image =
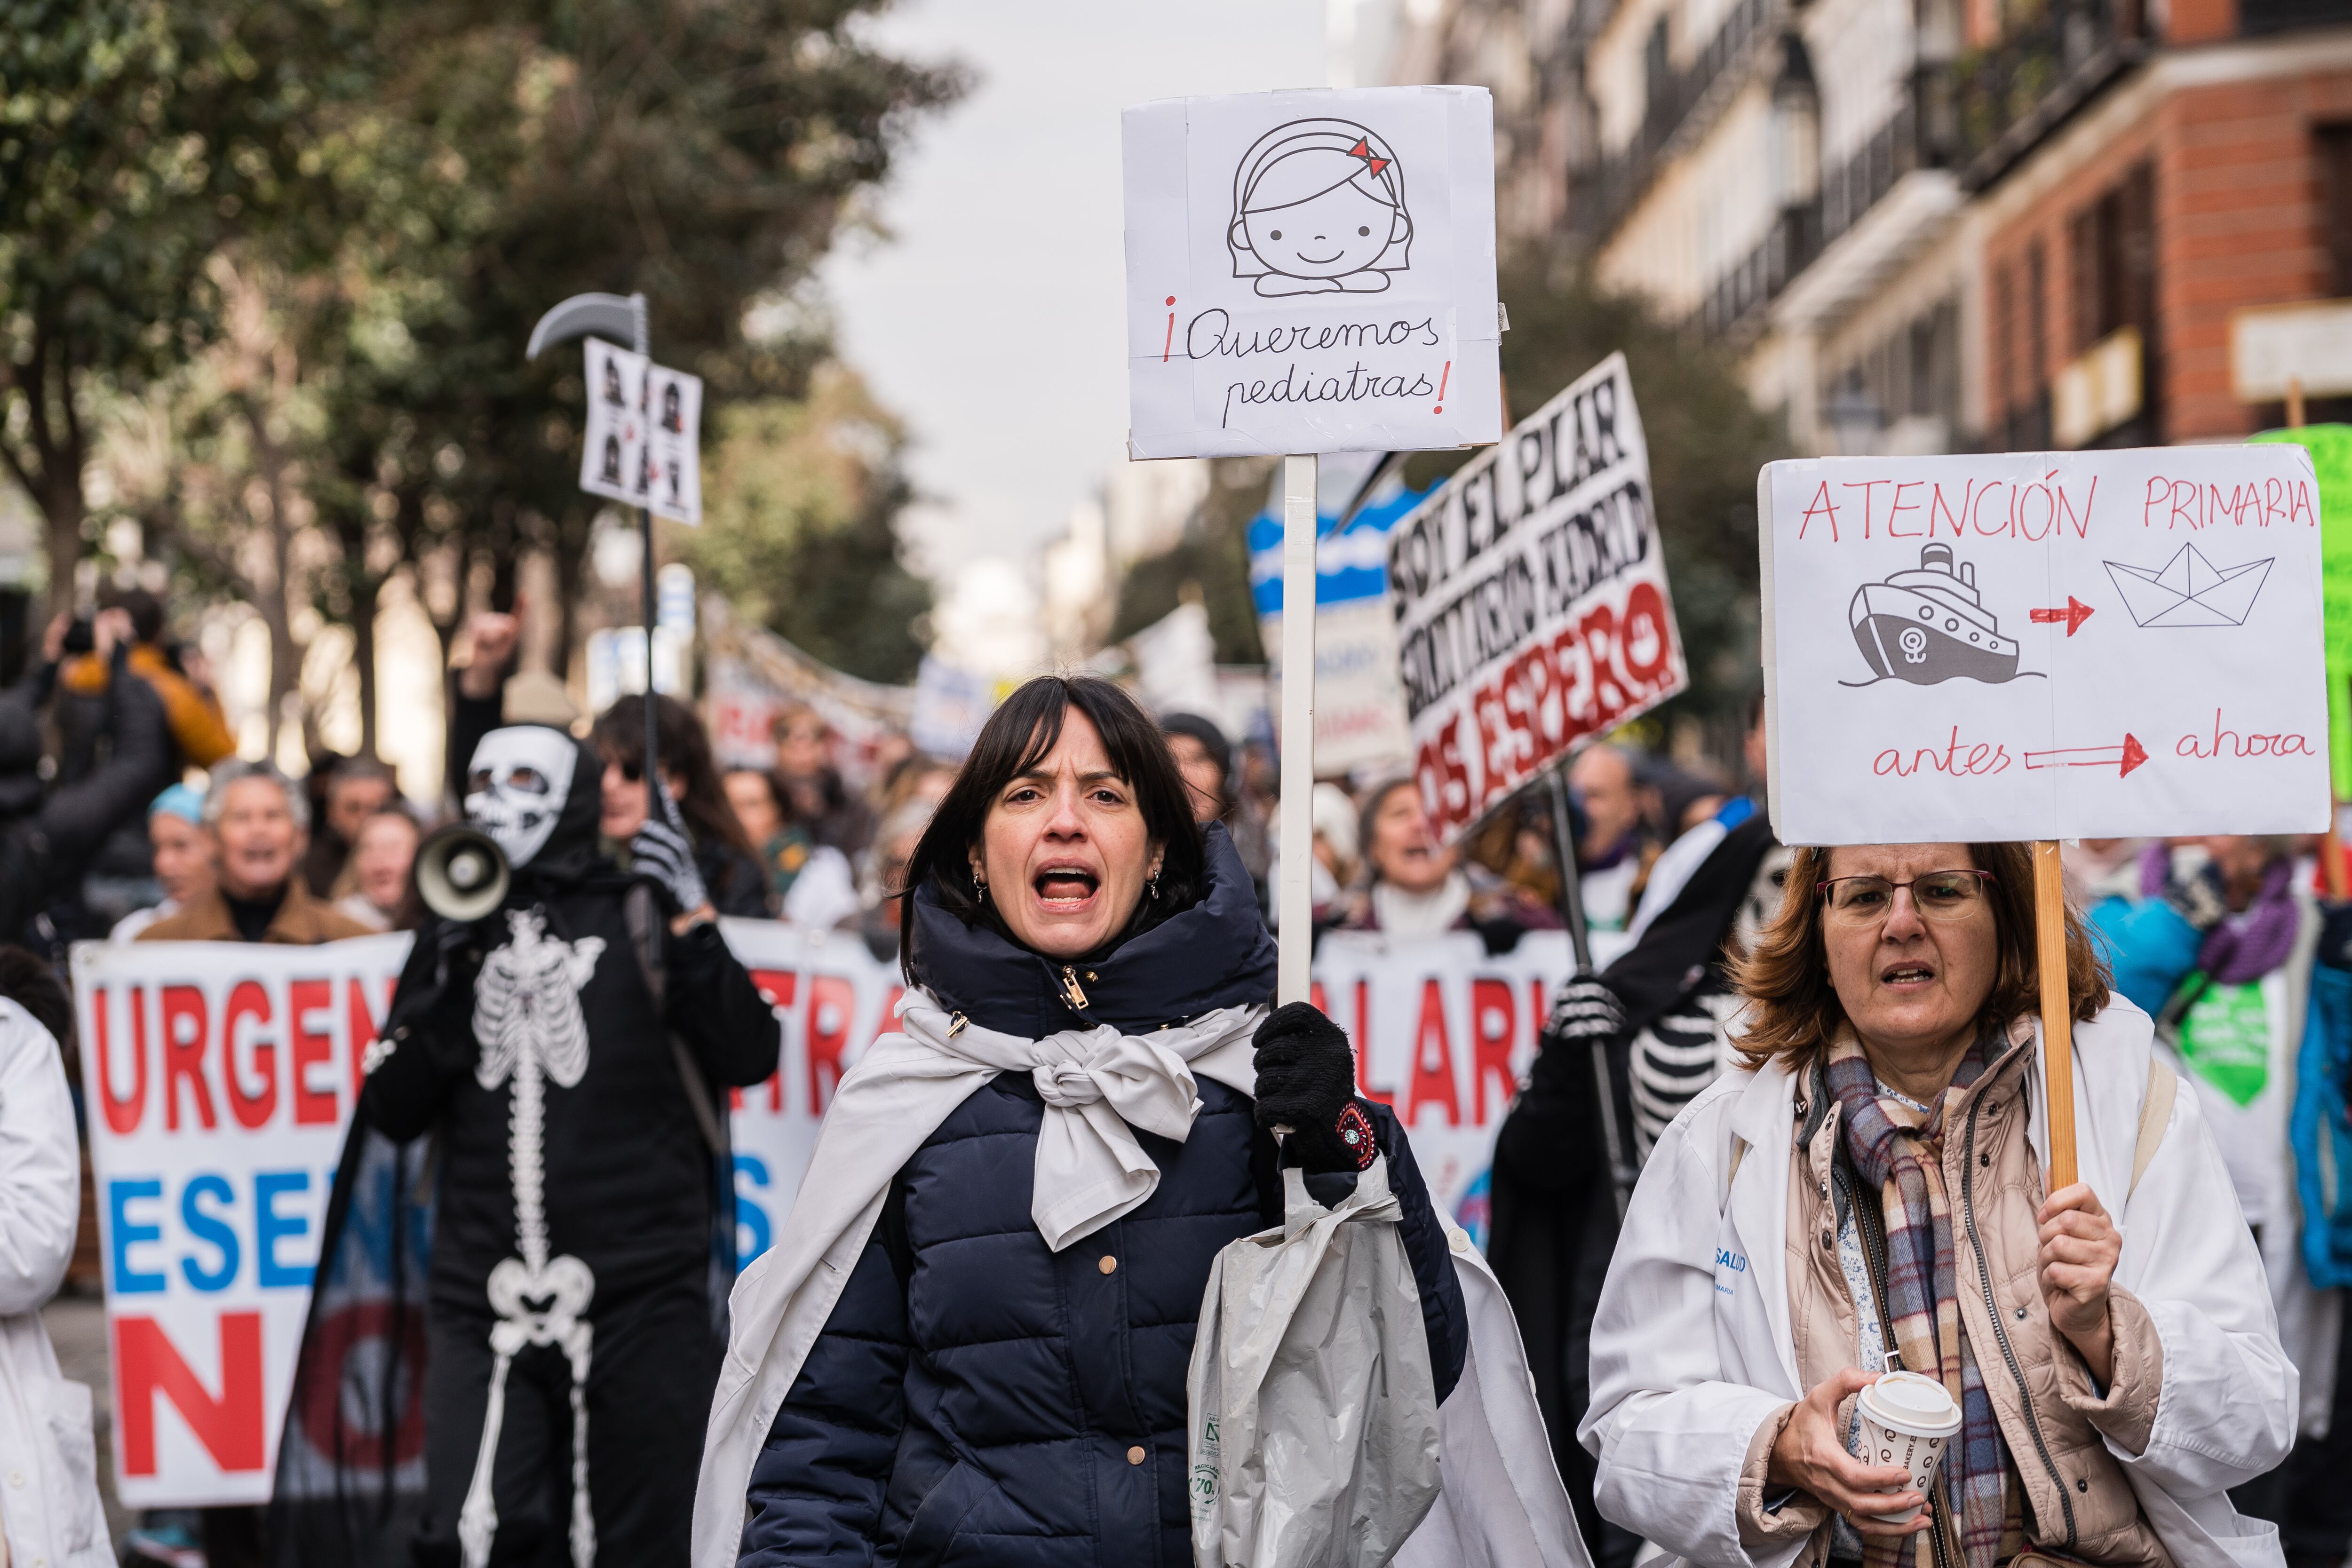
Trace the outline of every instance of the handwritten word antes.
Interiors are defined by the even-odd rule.
[[[1952,727],[1947,744],[1940,749],[1933,746],[1907,749],[1887,748],[1878,753],[1872,765],[1874,776],[1912,777],[1926,771],[1957,777],[1989,776],[2003,772],[2014,760],[2003,746],[1994,743],[1963,743],[1958,727]]]
[[[2161,526],[2170,532],[2184,525],[2195,532],[2227,522],[2235,527],[2270,527],[2273,521],[2290,525],[2299,518],[2308,527],[2319,526],[2318,508],[2306,481],[2273,478],[2231,486],[2225,494],[2221,486],[2156,476],[2149,478],[2143,507],[2143,528]]]
[[[1227,311],[1215,308],[1195,316],[1187,326],[1187,355],[1195,361],[1217,357],[1237,358],[1412,344],[1436,347],[1444,341],[1432,316],[1418,320],[1394,319],[1384,322],[1318,322],[1258,328],[1245,332],[1234,328]]]
[[[2031,482],[1967,479],[1956,493],[1945,481],[1880,479],[1833,484],[1824,478],[1802,515],[1798,538],[1805,539],[1817,521],[1825,527],[1831,543],[1842,542],[1850,536],[1865,541],[1874,537],[1933,539],[1948,529],[1952,538],[2002,537],[2037,542],[2060,528],[2071,528],[2077,538],[2087,538],[2098,483],[2096,475],[2070,492],[2054,469]]]
[[[2223,758],[2243,758],[2316,755],[2308,736],[2293,732],[2244,733],[2223,727],[2222,711],[2217,707],[2210,734],[2182,735],[2176,746],[2176,756],[2204,760]]]
[[[1245,407],[1253,405],[1358,402],[1376,399],[1422,400],[1434,395],[1438,382],[1425,373],[1381,375],[1369,372],[1360,361],[1341,377],[1336,374],[1319,377],[1311,372],[1301,377],[1297,365],[1289,366],[1279,379],[1231,382],[1226,389],[1221,428],[1228,426],[1236,402]]]

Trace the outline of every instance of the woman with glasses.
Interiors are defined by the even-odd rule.
[[[1601,1513],[1684,1558],[1716,1565],[1993,1568],[2021,1557],[2216,1568],[2283,1562],[2274,1529],[2237,1515],[2225,1490],[2275,1466],[2293,1439],[2296,1375],[2281,1352],[2262,1266],[2195,1099],[2151,1060],[2151,1020],[2110,987],[2079,919],[2064,915],[2079,1182],[2047,1191],[2050,1137],[2039,1022],[2033,874],[2022,845],[1945,843],[1800,850],[1778,915],[1735,971],[1745,1001],[1744,1069],[1722,1076],[1670,1126],[1643,1170],[1603,1290],[1591,1338],[1591,1403],[1579,1437],[1596,1458]],[[1863,1453],[1855,1396],[1898,1368],[1941,1383],[1959,1419],[1924,1495],[1903,1469]]]

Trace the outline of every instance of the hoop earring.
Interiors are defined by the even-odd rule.
[[[1150,900],[1156,903],[1160,898],[1159,877],[1156,872],[1147,879],[1147,894]]]
[[[974,896],[984,901],[987,896],[987,883],[978,871],[971,873],[971,879]]]

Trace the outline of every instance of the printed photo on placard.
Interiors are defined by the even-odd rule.
[[[1494,246],[1491,100],[1483,89],[1402,88],[1167,99],[1127,111],[1124,128],[1132,455],[1145,457],[1445,448],[1494,441],[1501,434]]]

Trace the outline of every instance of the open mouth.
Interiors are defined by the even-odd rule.
[[[1092,899],[1099,885],[1099,878],[1091,871],[1078,865],[1048,866],[1034,876],[1033,885],[1042,904],[1050,912],[1067,912],[1082,908]]]
[[[1927,985],[1935,979],[1935,972],[1932,967],[1921,963],[1905,962],[1890,966],[1882,970],[1880,977],[1881,983],[1891,988],[1908,988]]]

